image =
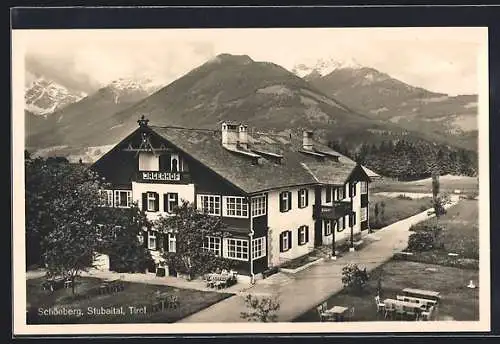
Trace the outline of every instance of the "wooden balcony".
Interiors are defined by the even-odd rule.
[[[141,183],[158,183],[167,184],[171,183],[173,184],[177,183],[182,184],[191,183],[191,175],[187,172],[181,172],[159,171],[138,171],[135,176],[134,180]]]
[[[313,219],[337,219],[341,217],[349,214],[352,212],[351,205],[350,201],[334,201],[332,205],[314,205],[313,212]]]

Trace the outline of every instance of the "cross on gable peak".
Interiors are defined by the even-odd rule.
[[[136,122],[138,123],[140,127],[147,127],[148,125],[149,119],[146,119],[144,115],[141,115],[141,118]]]

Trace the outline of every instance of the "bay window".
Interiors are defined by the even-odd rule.
[[[265,256],[266,254],[266,237],[264,236],[265,237],[256,238],[252,240],[252,259],[257,259]]]
[[[114,203],[115,207],[123,208],[130,207],[132,203],[132,191],[128,190],[115,190],[114,192],[114,196],[115,198]]]
[[[225,258],[228,258],[237,260],[241,260],[245,261],[248,260],[248,240],[244,239],[227,238],[226,240],[227,250],[225,250]]]
[[[213,252],[216,256],[221,256],[221,238],[208,236],[204,238],[203,247],[204,250]]]
[[[198,195],[197,197],[198,209],[203,212],[210,215],[221,215],[221,203],[220,196],[216,195]]]
[[[265,215],[266,213],[266,197],[267,196],[264,195],[260,196],[256,196],[252,198],[251,211],[253,217],[258,216]]]
[[[245,197],[228,196],[224,196],[225,207],[224,208],[224,216],[233,217],[240,217],[244,218],[248,217],[248,205],[247,201]]]
[[[99,192],[101,199],[101,206],[110,207],[114,206],[113,205],[113,191],[111,190],[99,190]]]

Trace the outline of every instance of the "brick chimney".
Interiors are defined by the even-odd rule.
[[[241,148],[246,149],[248,149],[248,126],[246,125],[240,124],[238,128],[238,132],[239,136],[238,135],[239,140],[239,144]]]
[[[305,150],[312,151],[313,149],[313,131],[304,131],[303,134],[303,139],[302,148]]]
[[[222,144],[223,146],[228,148],[235,149],[239,140],[239,130],[238,125],[233,123],[224,121],[222,124],[221,128],[222,136]]]

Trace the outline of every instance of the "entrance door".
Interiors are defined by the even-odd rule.
[[[315,232],[314,241],[314,245],[315,247],[322,246],[323,242],[322,241],[322,220],[320,219],[316,219],[314,228]]]

